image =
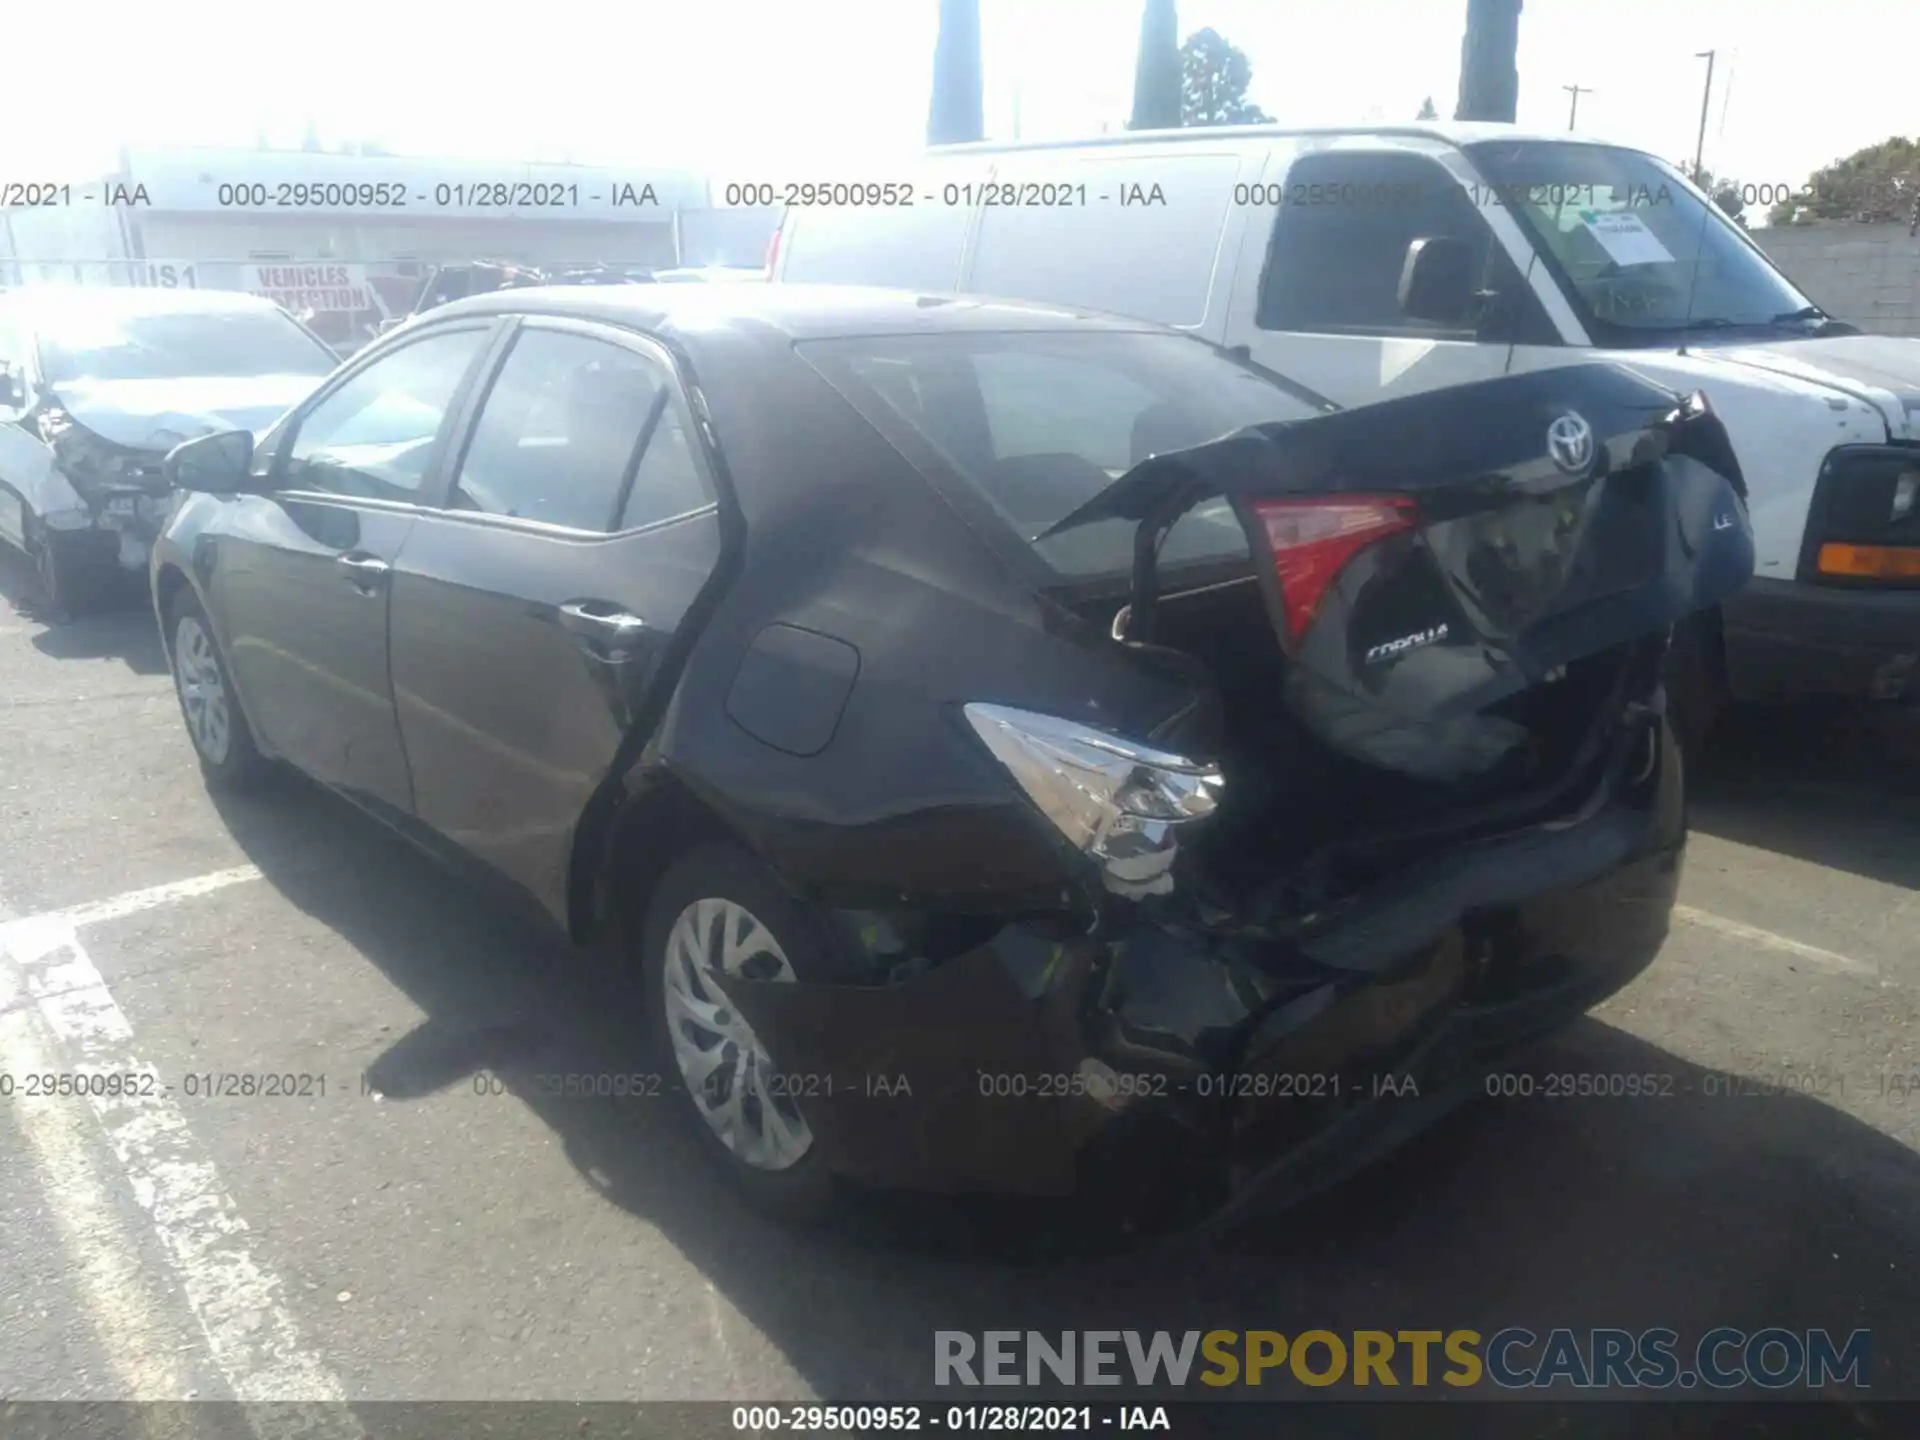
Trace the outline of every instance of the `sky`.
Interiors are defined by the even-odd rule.
[[[348,0],[290,5],[179,0],[166,7],[30,6],[10,19],[0,180],[80,178],[110,169],[118,146],[297,144],[309,118],[328,143],[366,137],[410,155],[700,168],[738,179],[876,179],[923,144],[938,0],[644,0],[542,7],[446,7]],[[1709,48],[1717,50],[1704,148],[1708,168],[1750,183],[1800,184],[1815,167],[1914,127],[1920,0],[1526,0],[1520,27],[1520,124],[1562,130],[1578,84],[1580,132],[1687,160],[1696,146]],[[1180,34],[1211,26],[1249,54],[1252,98],[1283,123],[1410,121],[1428,95],[1444,117],[1454,108],[1465,0],[1181,0]],[[981,0],[988,138],[1062,138],[1121,128],[1129,109],[1141,0]]]

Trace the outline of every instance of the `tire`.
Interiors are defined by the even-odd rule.
[[[170,606],[168,620],[168,651],[175,688],[189,737],[209,786],[238,790],[256,784],[270,768],[257,747],[206,614],[191,590],[183,588]]]
[[[99,554],[62,539],[60,533],[32,523],[28,529],[38,585],[48,618],[54,621],[79,619],[99,609],[107,596],[109,576]]]
[[[832,926],[786,893],[765,865],[732,845],[706,844],[673,863],[654,890],[642,936],[642,966],[652,1038],[665,1084],[684,1099],[679,1109],[711,1159],[759,1210],[785,1222],[811,1224],[826,1220],[837,1208],[839,1192],[796,1097],[769,1097],[763,1077],[779,1067],[742,1018],[725,1006],[723,993],[692,971],[690,946],[705,929],[710,946],[729,917],[746,927],[733,933],[746,942],[740,972],[758,978],[819,982],[850,979],[856,972],[845,945],[835,940]],[[729,1056],[703,1075],[707,1056]],[[729,1135],[722,1121],[728,1114],[737,1118]]]

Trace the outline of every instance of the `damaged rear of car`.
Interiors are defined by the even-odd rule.
[[[668,970],[713,984],[668,1006],[667,1027],[695,1104],[719,1130],[760,1108],[798,1149],[725,1142],[736,1173],[814,1169],[890,1185],[1030,1193],[1097,1192],[1110,1210],[1156,1225],[1291,1201],[1342,1176],[1456,1104],[1515,1047],[1566,1024],[1639,973],[1665,941],[1685,841],[1683,778],[1659,680],[1672,625],[1747,581],[1753,540],[1718,422],[1705,406],[1610,365],[1523,375],[1344,412],[1279,377],[1182,336],[1115,328],[1069,333],[968,331],[800,341],[794,348],[908,464],[889,484],[924,480],[997,563],[963,581],[914,541],[834,506],[857,539],[791,536],[778,564],[808,575],[763,589],[751,553],[705,645],[725,645],[727,684],[703,681],[698,649],[654,753],[771,866],[812,927],[806,964],[741,967],[725,960],[741,934],[673,886],[649,933]],[[673,1037],[692,1004],[738,1027],[703,1056]],[[788,758],[741,760],[742,730]],[[691,716],[716,701],[734,725],[698,728]],[[794,1079],[777,1099],[754,1065]]]

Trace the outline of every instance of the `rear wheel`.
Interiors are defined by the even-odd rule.
[[[783,984],[846,978],[852,969],[821,919],[784,892],[770,872],[753,857],[730,845],[704,845],[674,864],[656,887],[644,931],[642,956],[650,1012],[666,1078],[685,1098],[684,1109],[709,1156],[758,1207],[786,1220],[819,1221],[831,1211],[837,1193],[794,1085],[765,1041],[729,1002],[723,988],[727,977]]]
[[[170,607],[169,628],[173,678],[188,732],[208,783],[224,788],[242,788],[257,781],[268,768],[255,743],[206,614],[190,590],[182,589]]]

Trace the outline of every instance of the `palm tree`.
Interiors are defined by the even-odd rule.
[[[1514,123],[1517,107],[1517,32],[1523,0],[1468,0],[1456,120]]]

